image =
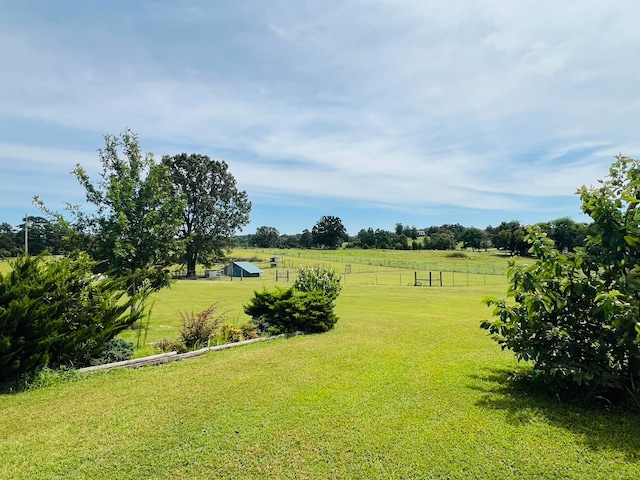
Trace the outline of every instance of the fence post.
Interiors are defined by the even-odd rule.
[[[440,285],[442,288],[443,284],[443,272],[441,271],[439,273],[440,281]]]
[[[432,273],[430,270],[429,275],[429,285],[431,288],[432,284]]]

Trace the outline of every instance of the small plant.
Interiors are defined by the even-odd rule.
[[[103,351],[96,357],[89,359],[89,365],[99,365],[128,360],[132,358],[134,351],[134,346],[132,342],[119,338],[113,338],[106,343]]]
[[[462,252],[453,252],[445,255],[445,257],[450,258],[468,258],[468,256],[466,253]]]
[[[252,322],[260,333],[273,335],[282,333],[291,334],[298,332],[309,333],[315,333],[326,332],[332,328],[339,318],[333,313],[334,303],[342,288],[339,275],[332,269],[327,269],[320,265],[312,267],[301,266],[298,270],[298,276],[292,287],[286,290],[278,289],[272,292],[254,292],[254,297],[249,304],[244,307],[245,312],[252,317]]]
[[[244,339],[253,339],[258,338],[259,334],[258,333],[257,325],[253,322],[249,322],[245,323],[241,328],[242,335]]]
[[[224,323],[218,330],[217,338],[219,341],[219,343],[235,343],[244,340],[244,337],[241,329],[232,324],[228,323]]]
[[[167,339],[165,338],[155,344],[155,347],[159,349],[163,353],[175,351],[179,353],[184,353],[188,351],[187,347],[182,341],[173,339]]]
[[[187,349],[193,349],[198,347],[207,345],[218,329],[224,323],[225,317],[225,313],[218,310],[218,301],[203,311],[196,314],[192,311],[190,315],[180,311],[182,322],[181,339]]]

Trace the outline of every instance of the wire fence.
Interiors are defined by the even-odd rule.
[[[276,255],[286,258],[288,262],[295,262],[291,259],[304,259],[327,263],[337,263],[353,265],[362,265],[418,271],[435,271],[502,276],[506,275],[507,264],[506,260],[490,260],[486,259],[478,260],[467,258],[455,258],[443,260],[425,261],[405,260],[401,259],[368,257],[359,255],[346,256],[320,251],[298,251],[288,254],[286,250],[280,251],[260,250],[261,253]]]
[[[352,265],[350,273],[339,272],[342,285],[347,288],[356,285],[369,285],[419,287],[445,288],[456,287],[476,287],[488,285],[507,285],[506,275],[494,275],[486,274],[437,271],[414,271],[406,269],[399,269],[370,266],[362,266]],[[265,268],[259,278],[242,278],[218,277],[215,281],[247,281],[268,286],[272,285],[286,287],[294,283],[298,274],[296,269],[279,267],[277,268]],[[325,266],[330,266],[326,264],[318,264]]]
[[[381,285],[442,288],[493,285],[507,285],[506,268],[506,261],[496,261],[455,259],[438,261],[410,261],[398,259],[367,257],[359,255],[342,255],[326,252],[304,251],[281,251],[253,249],[235,253],[238,258],[246,253],[245,259],[263,271],[259,278],[231,278],[223,275],[221,271],[210,279],[220,281],[248,281],[266,286],[273,285],[285,287],[297,279],[297,269],[300,265],[311,266],[320,266],[333,269],[340,275],[343,286],[356,285]],[[197,276],[208,277],[206,271]]]

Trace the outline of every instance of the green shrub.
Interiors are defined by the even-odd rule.
[[[612,394],[637,392],[636,384],[640,376],[640,230],[640,161],[619,157],[610,170],[610,178],[601,182],[601,187],[580,189],[583,211],[593,219],[586,245],[566,254],[559,253],[551,239],[537,227],[530,229],[527,239],[536,258],[534,264],[521,266],[511,263],[508,272],[510,284],[508,294],[515,302],[491,298],[484,300],[494,307],[495,319],[481,323],[502,347],[513,350],[519,360],[532,361],[532,375],[556,391],[568,391],[601,396],[612,390]]]
[[[309,333],[319,333],[328,331],[334,326],[338,319],[333,311],[333,299],[325,294],[320,290],[305,292],[292,288],[272,291],[254,292],[254,298],[244,307],[245,313],[251,316],[258,329],[261,333],[276,334],[283,333],[290,334],[298,332]]]
[[[453,252],[445,255],[445,257],[450,258],[468,258],[468,255],[463,252]]]
[[[133,357],[134,350],[134,346],[132,342],[119,338],[112,338],[106,343],[102,352],[96,357],[90,359],[89,364],[92,365],[99,365],[122,361],[128,360]]]
[[[68,258],[58,259],[24,256],[14,261],[12,271],[0,277],[0,381],[10,380],[34,373],[46,366],[56,368],[62,365],[82,366],[88,364],[91,358],[99,356],[108,341],[144,315],[144,307],[133,309],[137,304],[138,308],[149,293],[145,290],[134,296],[126,296],[126,279],[98,278],[91,273],[96,264],[83,254],[74,259]]]
[[[309,333],[318,333],[328,331],[334,326],[338,319],[333,310],[335,301],[341,290],[340,277],[334,270],[317,265],[313,267],[301,266],[298,270],[298,275],[292,287],[288,289],[277,289],[272,292],[254,292],[254,297],[249,304],[244,307],[245,312],[252,317],[252,322],[260,334],[290,334],[298,332]]]
[[[182,321],[181,340],[188,349],[194,349],[200,346],[204,346],[208,345],[212,337],[214,337],[217,329],[224,323],[225,317],[225,313],[218,311],[218,301],[200,313],[194,314],[192,310],[190,315],[180,312]]]

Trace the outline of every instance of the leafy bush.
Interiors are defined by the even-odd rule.
[[[298,270],[298,275],[292,287],[301,292],[309,292],[320,291],[331,300],[335,300],[341,291],[340,276],[332,269],[328,269],[319,265],[311,267],[305,266],[300,266]]]
[[[63,365],[86,365],[90,359],[100,355],[108,341],[144,315],[144,308],[131,309],[147,297],[148,292],[144,290],[133,296],[126,296],[126,279],[98,278],[91,273],[96,264],[85,255],[80,255],[75,259],[46,259],[39,257],[22,256],[14,262],[12,271],[0,277],[0,380],[10,380],[34,373],[46,366],[54,368]]]
[[[531,266],[518,266],[511,262],[508,271],[510,285],[508,294],[515,302],[489,298],[484,301],[493,307],[497,319],[481,323],[502,347],[513,350],[519,360],[531,361],[533,365],[532,376],[544,382],[556,391],[580,390],[584,393],[603,395],[607,391],[634,392],[640,374],[640,208],[640,162],[620,156],[610,169],[610,178],[601,182],[601,188],[581,188],[582,210],[593,219],[586,245],[564,255],[555,249],[553,241],[537,228],[530,229],[527,238],[537,259]]]
[[[275,334],[284,333],[291,334],[296,332],[311,333],[318,333],[328,331],[334,326],[338,319],[333,311],[333,299],[325,294],[320,290],[305,292],[293,288],[285,289],[279,289],[272,291],[254,292],[254,297],[249,304],[244,307],[245,313],[251,316],[258,329],[262,333]]]
[[[463,252],[453,252],[445,255],[445,257],[450,258],[468,258],[468,255]]]
[[[134,349],[133,343],[120,338],[113,338],[106,343],[102,352],[96,357],[90,359],[89,364],[92,365],[99,365],[122,361],[128,360],[133,357]]]
[[[333,269],[328,269],[318,265],[313,267],[301,266],[298,270],[298,275],[291,289],[277,289],[272,292],[254,292],[254,297],[249,304],[244,307],[245,312],[252,317],[252,322],[261,334],[278,334],[283,333],[290,334],[298,332],[309,333],[318,333],[328,331],[334,326],[338,319],[333,310],[335,301],[341,290],[340,277]]]
[[[188,349],[193,349],[202,346],[208,345],[212,337],[214,337],[217,329],[224,323],[225,313],[218,311],[218,301],[200,313],[194,314],[192,310],[190,315],[180,311],[182,321],[181,340]]]
[[[155,344],[156,348],[157,348],[162,352],[170,352],[175,351],[178,353],[184,353],[188,351],[186,345],[181,340],[167,339],[165,338]]]
[[[220,343],[233,343],[245,340],[241,329],[232,324],[228,323],[224,323],[219,329],[217,334],[217,338]]]
[[[241,330],[243,338],[246,339],[254,339],[259,337],[258,332],[257,325],[252,322],[248,322],[241,326]]]

